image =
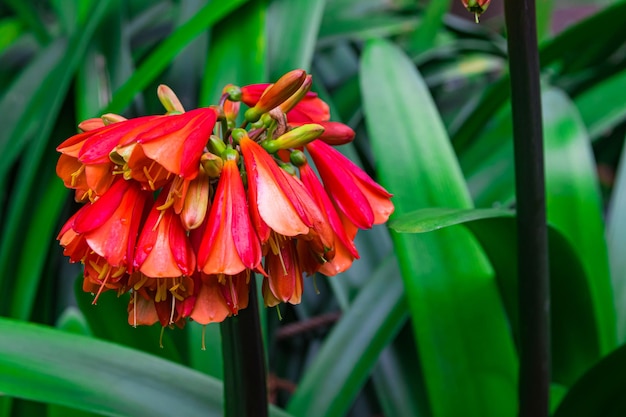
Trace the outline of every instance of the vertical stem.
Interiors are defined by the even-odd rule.
[[[224,364],[224,381],[225,417],[242,417],[253,416],[268,417],[267,380],[264,347],[261,332],[256,282],[254,273],[251,273],[249,286],[250,290],[248,307],[240,311],[238,315],[228,318],[221,325],[222,345]]]
[[[549,276],[548,267],[544,164],[539,69],[534,0],[505,0],[505,16],[507,29],[513,118],[516,180],[518,244],[518,289],[520,337],[519,417],[547,417],[549,413],[550,355],[549,314]]]

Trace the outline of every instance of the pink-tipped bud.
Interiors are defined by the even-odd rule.
[[[171,112],[181,113],[185,112],[184,108],[176,95],[168,86],[162,84],[157,87],[157,94],[160,101],[166,110],[167,113],[173,113]]]
[[[286,113],[293,109],[298,102],[304,98],[311,88],[312,84],[312,75],[307,75],[303,83],[297,91],[285,101],[280,105],[280,108],[283,113]]]
[[[479,16],[486,11],[489,5],[490,0],[461,0],[463,5],[469,12],[474,13],[476,23],[479,23]]]
[[[203,222],[209,207],[210,188],[209,181],[209,175],[205,171],[202,164],[198,172],[198,176],[190,182],[184,201],[182,210],[180,216],[182,223],[186,230],[192,230],[198,228]]]
[[[289,131],[274,140],[267,140],[262,143],[263,148],[269,152],[274,153],[281,149],[288,149],[301,147],[309,143],[322,135],[325,129],[319,124],[305,124]]]
[[[254,107],[245,112],[245,119],[250,122],[255,122],[260,118],[262,114],[278,106],[294,94],[304,82],[306,78],[306,71],[298,69],[290,71],[284,75],[274,84],[267,88],[259,100]]]

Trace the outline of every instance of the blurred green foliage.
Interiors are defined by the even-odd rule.
[[[318,296],[308,278],[302,305],[281,307],[282,322],[272,310],[264,313],[273,416],[344,416],[499,417],[516,415],[517,341],[516,284],[516,233],[510,210],[515,208],[511,121],[503,18],[493,4],[477,25],[450,1],[368,0],[236,0],[230,1],[2,0],[0,6],[0,339],[0,416],[65,416],[222,415],[222,375],[221,338],[216,324],[206,327],[207,351],[200,351],[201,326],[164,331],[164,349],[159,348],[159,327],[135,329],[126,325],[125,301],[105,293],[96,307],[75,283],[80,271],[63,257],[54,237],[75,205],[55,173],[57,144],[76,132],[77,122],[109,111],[134,116],[160,112],[155,87],[163,82],[173,88],[187,108],[214,103],[224,85],[273,81],[288,69],[303,68],[314,73],[314,88],[331,106],[333,116],[357,130],[355,142],[341,148],[395,195],[397,228],[439,230],[424,234],[400,234],[379,226],[356,237],[361,259],[346,273],[330,279],[317,277]],[[626,126],[626,34],[624,1],[577,2],[576,7],[557,0],[540,2],[539,12],[552,292],[553,406],[557,417],[623,415],[626,398],[617,394],[624,383],[626,320],[624,244],[626,229],[621,213],[626,207],[626,171],[620,162]],[[557,34],[551,30],[565,14],[583,10],[586,15]]]

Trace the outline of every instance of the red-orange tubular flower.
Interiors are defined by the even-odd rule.
[[[315,141],[305,146],[313,159],[327,191],[341,212],[357,227],[361,229],[371,228],[373,224],[380,224],[385,222],[393,212],[394,206],[390,199],[392,195],[374,181],[363,171],[338,151],[321,141]]]
[[[264,279],[262,290],[266,306],[274,306],[282,302],[288,302],[292,304],[298,304],[301,300],[303,286],[302,277],[302,272],[296,249],[296,241],[292,239],[281,238],[277,239],[276,246],[271,249],[266,256],[265,265],[268,276]]]
[[[151,278],[173,278],[190,275],[195,268],[195,256],[187,235],[180,218],[171,207],[160,209],[165,202],[167,193],[163,191],[159,196],[145,222],[138,241],[134,259],[134,267],[142,273]]]
[[[138,184],[119,179],[113,183],[110,189],[97,200],[82,207],[76,216],[72,227],[75,232],[82,235],[93,252],[106,260],[107,263],[114,267],[124,266],[131,267],[138,230],[140,226],[144,206],[150,196],[141,190]]]
[[[239,310],[248,307],[248,281],[249,275],[247,271],[233,276],[223,275],[208,275],[200,273],[200,277],[198,287],[199,289],[194,307],[189,317],[200,324],[205,324],[223,321],[226,317],[237,314]]]
[[[198,253],[198,268],[206,274],[220,274],[235,275],[247,269],[256,269],[260,263],[262,255],[260,242],[249,217],[245,191],[236,160],[236,151],[232,150],[233,159],[227,159],[224,163],[219,182]]]
[[[309,260],[303,264],[304,269],[309,275],[319,271],[329,276],[333,276],[348,269],[355,258],[359,258],[358,252],[353,242],[356,233],[356,229],[350,227],[351,236],[347,233],[341,219],[334,206],[316,175],[307,163],[299,167],[300,177],[305,186],[321,208],[326,220],[331,227],[334,233],[335,255],[332,259],[322,264],[316,259],[308,259],[311,255],[309,245],[301,244],[298,245],[299,252],[301,260]]]
[[[301,182],[279,167],[276,162],[259,144],[244,136],[240,142],[248,179],[248,192],[250,205],[251,217],[262,243],[269,241],[271,230],[283,236],[294,237],[298,236],[314,241],[317,250],[323,252],[330,250],[333,246],[333,238],[332,231],[326,222],[320,209]]]

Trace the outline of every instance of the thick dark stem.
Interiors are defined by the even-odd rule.
[[[545,200],[544,164],[538,56],[534,0],[505,0],[505,13],[508,41],[514,135],[517,204],[519,304],[520,350],[519,401],[520,417],[547,417],[549,413],[550,355],[549,300],[549,278]]]
[[[264,348],[261,331],[258,300],[254,274],[252,273],[250,279],[249,305],[236,316],[230,317],[221,324],[222,345],[224,364],[224,383],[225,417],[245,417],[249,416],[268,417],[267,377]]]

